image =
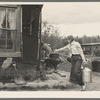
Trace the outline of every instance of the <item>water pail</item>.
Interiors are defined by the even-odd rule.
[[[92,71],[88,68],[84,68],[82,71],[82,76],[83,82],[90,83],[92,83]]]

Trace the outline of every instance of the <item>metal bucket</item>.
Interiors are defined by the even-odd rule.
[[[92,83],[92,71],[88,68],[84,68],[82,71],[82,76],[83,82],[90,83]]]

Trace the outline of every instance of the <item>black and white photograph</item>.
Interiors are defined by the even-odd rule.
[[[43,91],[48,92],[46,91],[61,92],[79,92],[83,93],[88,91],[100,91],[100,10],[99,12],[100,6],[100,2],[54,2],[56,3],[48,2],[36,3],[13,3],[0,3],[0,91],[8,91],[12,92],[25,91],[30,92],[34,91],[34,92],[38,91],[42,92]]]

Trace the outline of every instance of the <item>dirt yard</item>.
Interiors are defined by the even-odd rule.
[[[10,83],[9,82],[4,84],[3,85],[1,81],[0,84],[0,91],[80,91],[80,89],[81,89],[79,85],[73,84],[69,82],[69,77],[70,73],[71,65],[70,63],[60,63],[58,67],[58,72],[60,73],[55,73],[51,70],[47,72],[46,73],[46,78],[45,80],[37,79],[39,80],[28,81],[26,84],[22,85],[16,85],[14,82]],[[92,83],[88,83],[86,91],[100,91],[100,72],[92,72]]]
[[[60,71],[60,74],[62,75],[60,75],[56,73],[49,73],[45,76],[47,76],[47,80],[42,81],[39,79],[32,82],[28,82],[27,84],[21,85],[17,85],[14,83],[6,83],[4,86],[1,82],[0,85],[0,90],[3,91],[80,91],[80,86],[79,86],[75,84],[70,83],[69,80],[69,74],[71,73],[64,71]],[[92,83],[89,83],[87,87],[87,90],[85,91],[100,91],[100,73],[94,72],[93,73],[93,78]]]

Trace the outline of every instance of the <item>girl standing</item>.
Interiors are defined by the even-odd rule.
[[[56,52],[70,50],[71,63],[72,67],[71,66],[70,80],[68,81],[79,84],[81,86],[81,90],[84,91],[86,89],[86,85],[82,80],[82,73],[81,68],[82,62],[85,63],[86,63],[86,61],[85,57],[83,53],[83,51],[80,44],[73,39],[75,38],[71,35],[67,37],[67,38],[69,44],[62,48],[55,50]]]

